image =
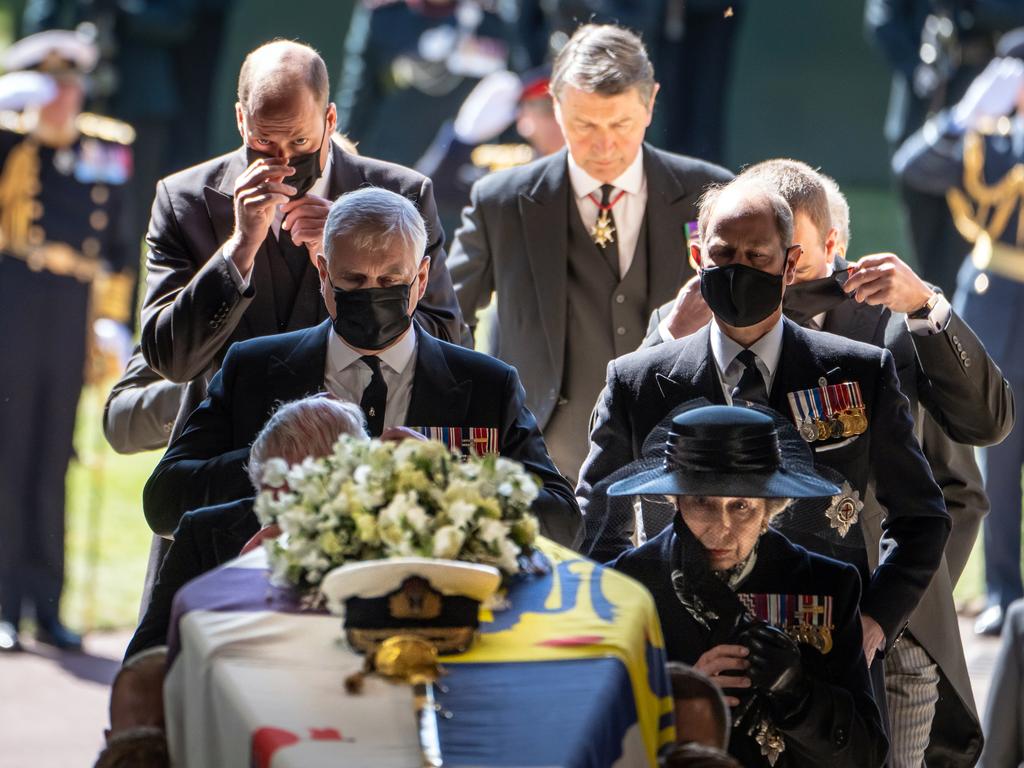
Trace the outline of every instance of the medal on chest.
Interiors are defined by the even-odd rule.
[[[802,438],[809,443],[831,439],[852,437],[866,432],[868,425],[865,407],[858,382],[846,382],[830,385],[822,377],[817,388],[795,391],[787,395],[795,424]]]
[[[604,203],[595,197],[595,193],[591,193],[588,197],[597,205],[599,213],[594,226],[590,228],[589,233],[597,246],[603,249],[609,244],[615,241],[616,228],[612,214],[612,209],[624,196],[626,192],[622,190],[610,202]]]

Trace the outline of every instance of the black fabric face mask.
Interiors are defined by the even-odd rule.
[[[701,294],[715,316],[728,325],[739,328],[755,325],[770,316],[782,303],[783,274],[774,275],[754,268],[738,264],[730,264],[719,267],[706,267],[701,270],[700,277]]]
[[[290,196],[289,200],[295,200],[307,194],[320,176],[322,172],[320,165],[320,155],[326,135],[326,122],[324,132],[319,146],[311,152],[293,156],[287,160],[287,164],[294,169],[294,174],[284,178],[282,182],[296,188],[296,193]],[[250,165],[258,159],[277,159],[277,156],[261,152],[246,145],[247,163]]]
[[[336,333],[353,348],[376,351],[388,347],[410,327],[412,319],[408,312],[411,284],[401,284],[389,287],[348,290],[337,288],[331,283],[335,302],[336,312],[333,326]]]
[[[843,287],[849,274],[848,270],[842,270],[823,278],[796,283],[787,287],[783,300],[783,309],[785,316],[802,326],[819,314],[829,311],[852,297],[844,291]]]

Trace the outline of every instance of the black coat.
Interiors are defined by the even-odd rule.
[[[816,387],[823,376],[829,383],[859,382],[870,426],[861,436],[813,443],[815,461],[839,472],[864,496],[870,475],[874,480],[878,498],[888,513],[881,524],[883,561],[867,582],[861,610],[879,623],[890,645],[897,637],[940,564],[951,523],[940,492],[913,432],[913,423],[907,399],[900,391],[891,352],[824,333],[805,330],[785,318],[782,350],[768,405],[789,416],[788,392]],[[613,519],[591,503],[592,490],[605,478],[640,456],[643,442],[652,429],[679,404],[700,397],[723,404],[724,397],[710,345],[710,325],[690,336],[626,355],[609,363],[606,386],[596,406],[589,456],[583,466],[577,491],[586,525],[584,551],[599,560],[610,560],[629,547],[633,528],[633,516],[623,515]]]
[[[266,243],[257,252],[249,288],[240,293],[220,250],[234,229],[233,189],[236,179],[247,167],[244,147],[168,177],[158,184],[147,239],[147,289],[141,312],[141,347],[147,363],[157,374],[170,381],[188,383],[178,425],[205,397],[205,387],[232,343],[251,338],[314,326],[327,318],[315,266],[306,263],[292,311],[283,328],[279,327],[274,297],[274,285]],[[365,186],[379,186],[412,199],[425,219],[428,237],[426,254],[432,257],[426,292],[416,309],[416,319],[435,337],[458,341],[461,334],[461,316],[446,265],[444,235],[437,217],[430,180],[407,168],[347,153],[334,143],[328,193],[330,199]]]
[[[178,590],[189,581],[238,556],[243,546],[259,529],[259,523],[253,511],[253,499],[246,498],[224,504],[194,510],[184,515],[174,533],[174,539],[162,563],[153,588],[150,601],[125,653],[126,659],[145,649],[166,644],[173,600]]]
[[[868,768],[881,765],[888,750],[862,650],[862,635],[858,606],[860,586],[856,568],[804,550],[770,528],[760,539],[753,569],[737,588],[739,593],[808,594],[833,597],[833,648],[826,654],[801,644],[802,667],[811,680],[811,705],[803,718],[782,731],[787,744],[775,768],[789,768],[797,766]],[[653,595],[661,622],[669,659],[693,665],[711,646],[706,630],[691,617],[676,595],[671,582],[671,555],[675,533],[671,526],[636,549],[624,552],[611,566],[640,581]],[[745,729],[733,729],[730,751],[748,768],[769,764]]]
[[[314,328],[242,342],[232,347],[210,385],[208,398],[190,416],[181,435],[171,444],[144,488],[144,509],[151,528],[162,536],[170,533],[187,510],[250,496],[251,486],[244,469],[252,442],[278,404],[323,391],[328,338],[332,324],[328,321]],[[565,545],[574,545],[581,530],[580,513],[571,487],[552,464],[534,418],[524,404],[524,393],[515,370],[497,359],[437,340],[419,329],[415,368],[407,425],[497,428],[500,455],[521,462],[544,483],[534,507],[543,534]]]

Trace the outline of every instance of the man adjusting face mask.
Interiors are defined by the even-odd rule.
[[[294,173],[284,179],[285,183],[296,188],[296,193],[290,196],[289,200],[295,200],[306,195],[316,182],[322,172],[320,160],[323,144],[326,139],[327,127],[325,122],[324,130],[319,144],[316,149],[310,152],[291,156],[286,163],[294,169]],[[265,153],[252,148],[247,145],[246,149],[247,163],[250,165],[258,159],[276,159],[276,155]]]

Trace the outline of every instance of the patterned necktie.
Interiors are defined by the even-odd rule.
[[[367,356],[359,358],[371,370],[372,376],[362,395],[360,402],[360,407],[366,415],[368,428],[371,437],[379,437],[383,430],[387,397],[387,385],[383,376],[379,359],[375,356]]]
[[[744,366],[743,372],[737,384],[733,389],[731,394],[734,401],[739,399],[763,405],[768,405],[768,396],[764,378],[756,364],[758,358],[750,349],[744,349],[734,358]]]
[[[615,188],[610,184],[604,184],[601,188],[601,200],[599,218],[602,211],[607,211],[607,217],[611,221],[612,233],[612,240],[600,248],[615,276],[620,276],[619,253],[619,233],[616,226],[612,209],[608,207],[611,203],[611,196]]]

